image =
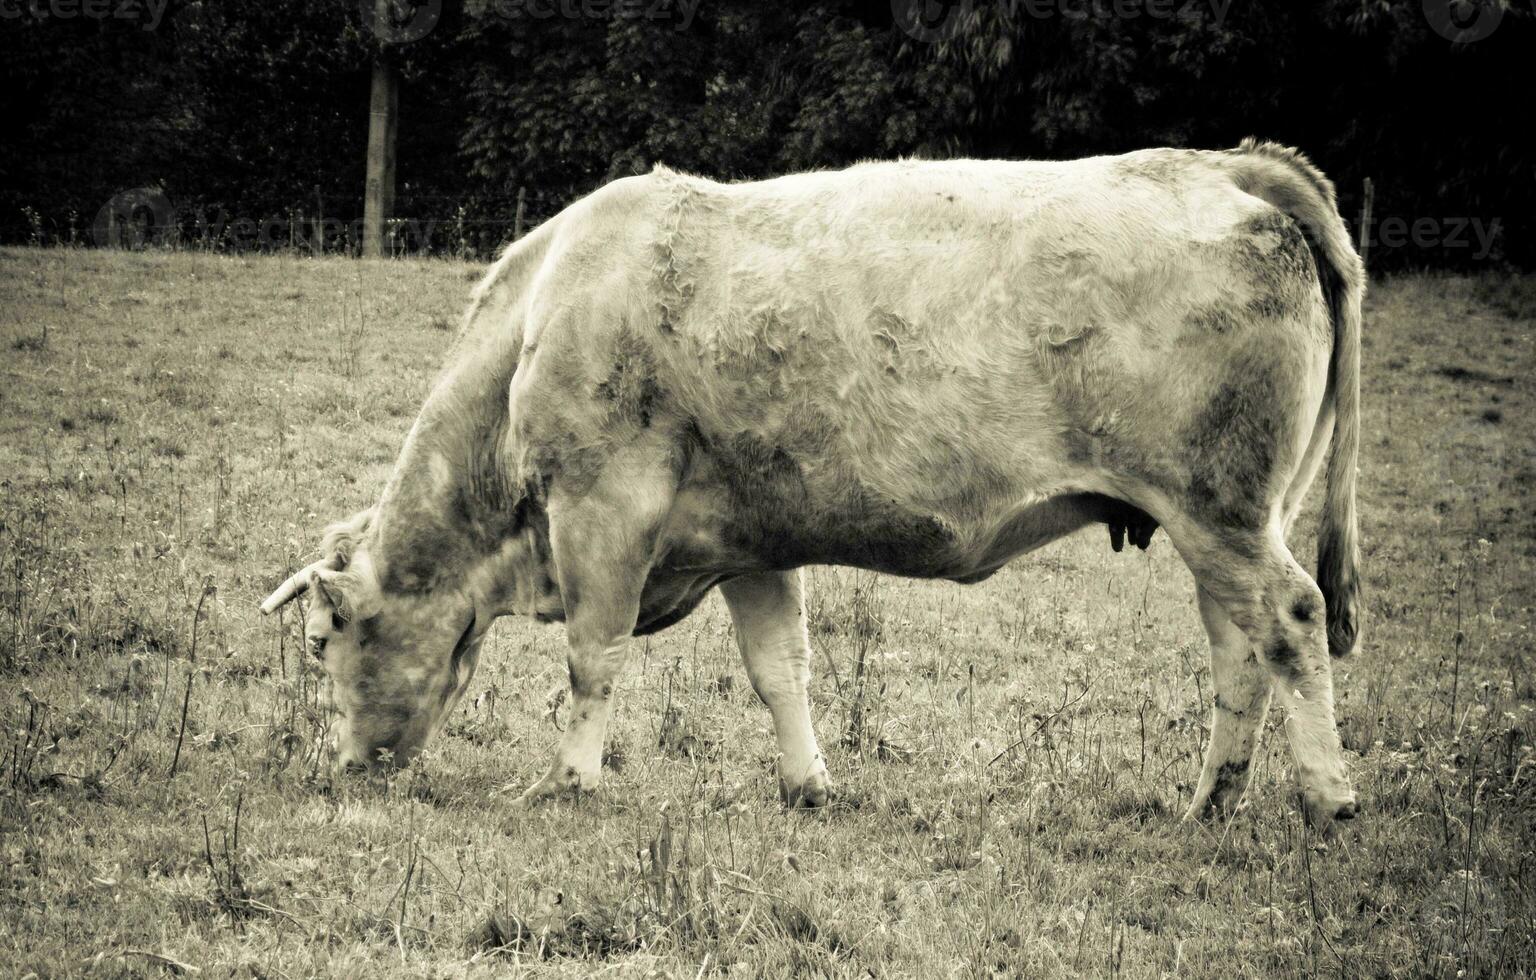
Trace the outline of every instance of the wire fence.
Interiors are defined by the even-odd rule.
[[[318,189],[312,201],[248,216],[220,206],[178,203],[156,186],[123,190],[102,206],[87,227],[75,214],[61,222],[45,220],[35,212],[25,211],[30,227],[30,245],[140,249],[150,248],[228,253],[284,253],[318,255],[361,255],[364,221],[361,215],[329,213]],[[523,189],[502,206],[474,205],[453,197],[406,194],[395,215],[385,221],[384,250],[389,256],[448,256],[472,260],[487,258],[565,208],[570,198]]]

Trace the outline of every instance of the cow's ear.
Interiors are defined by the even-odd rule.
[[[346,607],[346,597],[337,573],[317,568],[311,573],[310,590],[313,596],[328,607],[338,616],[343,619],[348,619]]]
[[[349,571],[335,571],[324,569],[316,569],[311,585],[316,593],[344,623],[372,617],[376,614],[378,605],[377,597],[373,589],[363,576]]]

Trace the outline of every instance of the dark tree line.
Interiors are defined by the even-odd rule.
[[[431,27],[393,50],[403,74],[398,151],[397,248],[484,254],[510,236],[520,188],[532,224],[607,180],[660,163],[721,178],[747,178],[897,155],[1063,158],[1156,145],[1225,147],[1254,134],[1303,147],[1339,184],[1345,216],[1355,219],[1363,178],[1374,179],[1373,268],[1535,265],[1536,142],[1528,138],[1527,78],[1536,31],[1530,6],[1506,8],[1491,30],[1479,6],[1429,0],[1033,0],[792,4],[739,0],[478,0],[395,0],[403,23]],[[99,0],[108,16],[84,16],[79,0],[12,0],[0,22],[0,72],[6,148],[0,155],[0,239],[93,242],[108,201],[142,235],[173,209],[176,241],[213,248],[351,247],[361,214],[370,63],[379,39],[362,14],[368,0],[171,0],[152,25],[149,4]]]

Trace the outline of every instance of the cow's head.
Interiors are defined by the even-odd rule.
[[[339,770],[354,770],[405,764],[423,747],[453,710],[472,678],[482,640],[495,616],[512,609],[520,601],[537,613],[541,602],[526,595],[536,560],[524,539],[511,540],[496,558],[467,566],[463,575],[439,580],[429,589],[392,589],[386,561],[371,530],[371,510],[327,530],[318,561],[295,573],[261,605],[268,614],[306,591],[312,596],[304,631],[308,648],[330,677],[337,716],[333,731]]]

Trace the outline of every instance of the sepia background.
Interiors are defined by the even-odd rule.
[[[0,625],[0,975],[1031,976],[1523,976],[1536,970],[1536,691],[1531,624],[1536,592],[1536,462],[1533,458],[1536,154],[1528,137],[1531,4],[1202,0],[765,4],[734,0],[512,0],[368,3],[306,0],[0,0]],[[1301,147],[1338,183],[1341,210],[1368,256],[1360,491],[1368,615],[1360,654],[1335,664],[1341,732],[1364,813],[1325,839],[1302,824],[1279,718],[1270,723],[1246,806],[1228,824],[1181,825],[1208,733],[1211,676],[1189,575],[1162,534],[1147,553],[1112,553],[1102,529],[1074,536],[967,588],[822,567],[807,571],[816,721],[837,789],[830,808],[787,814],[778,803],[771,722],[747,683],[718,598],[663,634],[633,642],[598,794],[515,813],[507,805],[540,771],[566,719],[563,629],[510,620],[495,627],[471,691],[423,762],[386,781],[332,781],[324,752],[325,694],[301,647],[300,616],[265,621],[254,607],[310,550],[324,524],[375,501],[488,255],[585,192],[658,163],[728,180],[900,155],[1065,158],[1153,145],[1226,147],[1251,134]],[[393,203],[371,248],[366,233],[370,97],[383,71],[396,96]],[[1311,565],[1310,512],[1291,543]]]

